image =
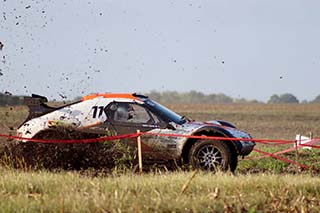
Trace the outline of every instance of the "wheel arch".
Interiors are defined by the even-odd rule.
[[[227,138],[229,137],[233,137],[228,132],[221,128],[211,128],[205,127],[207,128],[202,128],[191,135],[195,136],[199,136],[203,135],[208,136],[223,137]],[[189,138],[185,143],[182,150],[181,157],[183,162],[185,163],[189,163],[189,159],[188,158],[191,147],[200,139]],[[231,152],[232,153],[238,155],[238,150],[234,141],[221,141],[227,145]]]

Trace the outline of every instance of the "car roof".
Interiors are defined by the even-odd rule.
[[[147,98],[146,96],[138,95],[134,93],[133,94],[129,93],[95,93],[97,94],[92,94],[82,97],[82,101],[90,100],[98,97],[109,98],[111,99],[122,98],[134,100],[136,100],[143,101],[138,97],[142,97]]]

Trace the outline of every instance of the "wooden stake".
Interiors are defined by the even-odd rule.
[[[140,130],[137,130],[138,137],[137,138],[138,152],[139,168],[139,172],[142,173],[142,154],[141,145],[141,141]]]
[[[298,144],[300,146],[302,138],[301,140],[301,134],[299,134],[299,142],[296,141],[295,144],[296,142],[296,151],[295,149],[296,153],[295,151],[296,155],[295,153],[296,157],[296,161],[298,161],[298,154],[299,156],[298,149]]]

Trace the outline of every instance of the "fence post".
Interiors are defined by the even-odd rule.
[[[137,130],[138,137],[137,137],[138,153],[139,168],[139,172],[142,173],[142,156],[141,143],[141,139],[140,130]]]
[[[309,135],[310,139],[313,140],[313,132],[310,132]]]
[[[299,134],[299,138],[297,143],[297,139],[295,143],[296,143],[296,148],[295,153],[296,157],[296,161],[298,161],[299,157],[299,153],[298,148],[300,147],[297,147],[301,145],[301,139],[302,141],[301,136],[301,134]]]

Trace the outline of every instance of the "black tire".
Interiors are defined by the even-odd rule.
[[[238,163],[238,155],[235,153],[233,153],[232,158],[232,160],[230,164],[230,170],[233,174],[234,173],[237,167]]]
[[[191,148],[189,154],[189,161],[192,167],[195,168],[214,172],[218,170],[225,171],[227,171],[232,162],[234,163],[234,161],[231,150],[229,148],[224,142],[216,140],[198,140]],[[231,168],[234,169],[236,168]]]

